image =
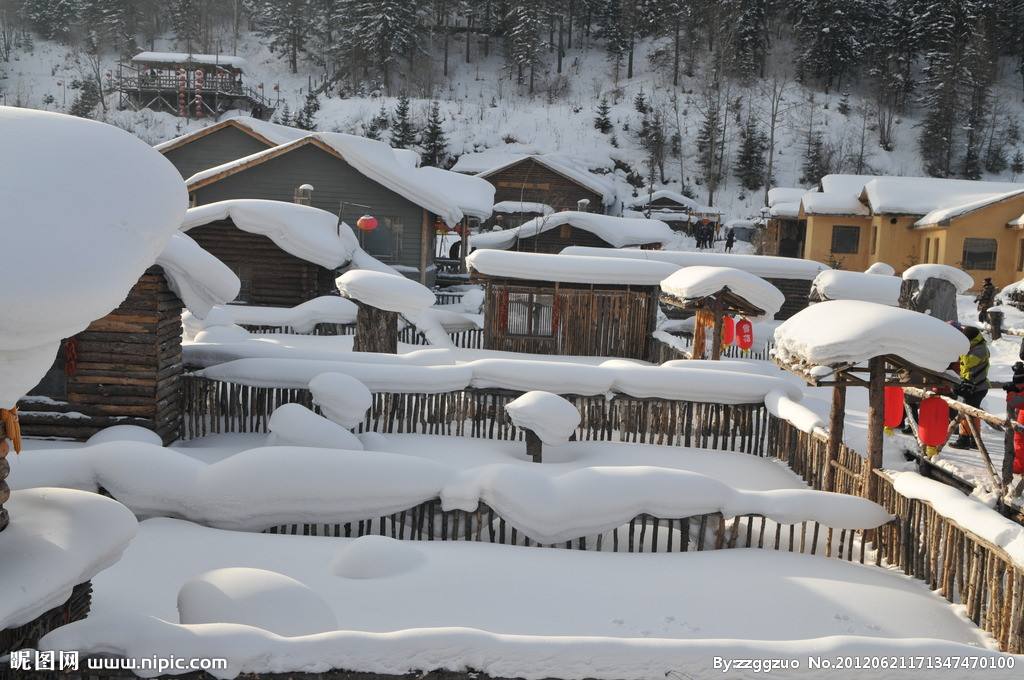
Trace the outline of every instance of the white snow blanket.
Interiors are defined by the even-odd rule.
[[[661,290],[682,300],[694,300],[718,293],[726,289],[764,311],[764,316],[773,317],[785,302],[785,296],[779,289],[762,278],[745,271],[728,267],[702,266],[691,266],[682,268],[661,282]]]
[[[362,353],[349,353],[345,358],[353,357],[351,361],[307,360],[303,359],[267,359],[253,358],[236,360],[208,367],[196,372],[200,376],[244,385],[301,388],[306,388],[313,379],[321,374],[334,372],[346,374],[361,382],[372,392],[405,393],[441,393],[464,389],[472,380],[472,371],[466,366],[444,365],[416,365],[409,361],[380,362],[376,361],[360,361]]]
[[[351,300],[335,295],[326,295],[309,300],[291,308],[267,307],[244,305],[231,305],[217,308],[218,313],[223,313],[220,323],[259,326],[276,326],[292,328],[296,333],[311,333],[318,324],[355,324],[358,308]]]
[[[240,230],[268,237],[281,249],[296,257],[329,269],[335,269],[349,262],[359,247],[356,237],[346,224],[339,224],[337,216],[318,208],[288,202],[258,199],[232,199],[189,208],[181,225],[183,231],[215,222],[228,219]]]
[[[858,272],[839,270],[828,270],[820,273],[813,281],[812,288],[821,300],[858,300],[898,307],[902,283],[900,278],[893,276],[885,276],[874,273]]]
[[[509,249],[520,239],[533,237],[566,224],[593,234],[615,248],[656,243],[667,244],[675,240],[676,234],[663,221],[652,219],[618,217],[588,212],[570,211],[562,211],[530,220],[515,228],[481,233],[470,238],[471,247],[481,249]]]
[[[777,356],[786,363],[826,366],[861,363],[873,357],[888,354],[896,355],[911,363],[936,371],[943,371],[969,349],[969,342],[962,333],[939,319],[913,311],[863,301],[842,300],[819,303],[802,310],[779,326],[774,335]]]
[[[363,303],[369,306],[406,315],[419,313],[435,304],[437,299],[430,290],[418,283],[402,276],[397,276],[374,271],[352,270],[336,279],[336,286],[343,296]]]
[[[822,192],[812,192],[803,194],[801,205],[802,212],[807,215],[857,215],[866,216],[871,214],[867,206],[862,203],[855,194]]]
[[[937,211],[969,205],[977,201],[989,199],[1002,194],[1020,190],[1020,184],[1001,182],[990,182],[956,179],[924,177],[883,176],[870,179],[863,186],[863,194],[874,214],[897,214],[926,216],[918,224],[930,223],[934,218],[927,215],[940,215]]]
[[[10,514],[10,523],[0,536],[0,629],[13,628],[26,624],[48,610],[63,604],[70,597],[73,586],[87,582],[99,572],[115,563],[136,533],[137,523],[129,510],[117,502],[95,494],[69,489],[37,488],[13,492],[5,505]]]
[[[516,214],[525,213],[527,214],[534,213],[542,215],[551,215],[555,210],[550,206],[544,203],[523,201],[510,200],[508,201],[502,201],[494,204],[493,209],[493,213],[501,213]]]
[[[347,428],[353,428],[363,421],[367,410],[372,406],[372,395],[365,385],[348,374],[333,372],[319,374],[308,383],[315,404],[319,407],[324,416]]]
[[[959,294],[964,294],[974,286],[974,278],[962,270],[948,265],[934,263],[913,265],[903,272],[902,279],[918,281],[921,286],[929,279],[933,278],[947,281],[953,284]]]
[[[290,577],[273,571],[241,567],[229,567],[204,572],[186,581],[182,586],[177,599],[180,622],[184,624],[213,624],[230,623],[256,627],[281,636],[292,637],[326,632],[337,628],[337,619],[329,605],[309,587]]]
[[[132,57],[132,62],[153,63],[163,63],[178,64],[190,61],[200,64],[207,65],[217,64],[243,70],[247,63],[245,59],[237,56],[222,54],[207,54],[172,52],[143,51]]]
[[[566,255],[616,257],[665,262],[681,267],[698,266],[708,266],[729,267],[742,270],[765,279],[777,278],[813,280],[818,273],[830,269],[827,265],[810,260],[772,256],[665,250],[612,249],[578,246],[570,246],[560,252]]]
[[[270,434],[267,439],[267,444],[271,446],[303,446],[317,448],[332,448],[352,450],[359,450],[363,448],[360,440],[347,429],[341,425],[315,413],[309,409],[297,403],[282,404],[272,413],[268,423]]]
[[[768,193],[768,206],[773,207],[779,204],[790,204],[794,203],[799,204],[803,196],[807,193],[807,189],[790,187],[772,187]]]
[[[482,220],[486,220],[492,215],[495,189],[490,183],[477,178],[431,166],[425,166],[416,171],[417,176],[445,197],[455,201],[465,216]],[[397,149],[392,152],[406,151]]]
[[[236,115],[222,120],[232,126],[241,127],[265,139],[273,145],[279,145],[294,141],[308,135],[308,131],[254,118],[247,115]],[[161,143],[154,146],[156,150],[163,152],[180,146],[194,137],[206,135],[209,126],[205,126]]]
[[[961,198],[957,203],[931,211],[918,221],[914,226],[937,225],[948,224],[950,220],[966,215],[993,204],[1012,199],[1024,193],[1024,189],[1018,187],[1008,191],[982,194],[965,200]]]
[[[155,263],[162,267],[169,286],[178,296],[192,315],[201,319],[206,317],[215,306],[225,304],[235,299],[240,291],[240,281],[232,270],[186,235],[180,232],[172,235],[165,248],[157,258]]]
[[[674,202],[687,209],[693,212],[701,212],[703,208],[699,202],[683,194],[670,190],[662,189],[651,192],[641,191],[638,196],[626,204],[630,207],[642,207],[647,205],[652,202],[660,200],[668,200]]]
[[[868,267],[865,271],[865,273],[886,276],[894,276],[896,272],[892,266],[884,262],[875,262]]]
[[[46,161],[0,163],[0,221],[4,226],[4,263],[0,270],[0,319],[0,408],[8,408],[37,383],[51,365],[61,339],[71,337],[116,308],[165,247],[187,207],[187,192],[174,166],[137,137],[112,126],[80,118],[24,108],[0,107],[0,146],[6,159],[42,159]]]
[[[766,407],[772,415],[789,422],[802,432],[811,433],[817,430],[824,431],[825,423],[817,414],[799,401],[779,390],[773,390],[766,395],[764,400]]]
[[[567,442],[581,421],[581,414],[572,403],[555,394],[534,390],[526,393],[506,405],[505,409],[514,425],[523,429],[533,431],[542,442],[549,445],[558,445]]]
[[[615,257],[581,256],[482,249],[474,251],[466,259],[470,271],[493,277],[572,283],[617,284],[627,285],[656,286],[679,268],[675,265],[658,261]],[[597,251],[615,252],[614,249],[593,248]],[[638,250],[629,252],[647,252]]]

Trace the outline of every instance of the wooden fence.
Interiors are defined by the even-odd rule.
[[[481,349],[484,344],[484,329],[470,329],[468,330],[451,332],[447,334],[456,348]],[[398,342],[414,345],[432,345],[425,335],[415,327],[408,326],[399,331]]]
[[[347,335],[354,335],[356,331],[356,324],[322,323],[317,323],[314,327],[312,332],[308,333],[301,333],[291,326],[283,325],[269,325],[241,324],[241,327],[251,333],[272,334],[298,334],[324,336]]]
[[[657,337],[652,338],[652,351],[651,362],[660,364],[670,360],[692,359],[693,335],[672,335],[679,340],[679,344],[671,344]],[[734,345],[727,346],[722,348],[722,358],[732,358],[755,359],[767,361],[771,361],[771,351],[774,347],[774,343],[763,343],[745,351]]]

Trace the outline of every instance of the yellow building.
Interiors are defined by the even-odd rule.
[[[1024,276],[1024,218],[1024,185],[1019,184],[913,177],[830,175],[822,179],[820,191],[806,193],[801,200],[799,219],[806,225],[803,257],[848,270],[862,271],[876,262],[891,264],[898,273],[915,264],[927,262],[941,263],[964,269],[980,284],[987,277],[1000,287],[1016,281]]]

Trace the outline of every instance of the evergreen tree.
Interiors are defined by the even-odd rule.
[[[594,127],[603,134],[607,134],[613,127],[609,117],[611,109],[606,98],[602,97],[596,110],[596,115],[594,121]]]
[[[1014,180],[1019,176],[1024,173],[1024,154],[1020,149],[1016,150],[1010,165],[1010,169]]]
[[[319,100],[315,93],[309,92],[306,97],[303,108],[295,115],[294,126],[301,129],[312,131],[316,129],[316,116],[320,108]]]
[[[76,23],[82,10],[81,3],[77,0],[23,0],[18,11],[22,19],[26,22],[43,37],[48,39],[65,40],[70,34],[71,30]]]
[[[355,42],[363,52],[373,56],[376,66],[381,69],[386,88],[390,86],[391,66],[400,55],[408,55],[411,61],[416,46],[417,28],[416,17],[418,3],[407,0],[358,0],[351,5],[348,20]]]
[[[767,49],[768,23],[768,9],[769,3],[764,0],[723,0],[722,5],[723,17],[731,30],[728,34],[731,38],[730,63],[732,71],[744,79],[749,79],[763,75]]]
[[[740,181],[743,187],[751,191],[761,188],[764,181],[766,164],[765,157],[767,142],[762,132],[759,130],[754,116],[749,115],[746,123],[741,132],[741,145],[733,169],[734,176]]]
[[[286,126],[292,126],[294,122],[292,116],[288,103],[285,101],[282,105],[281,109],[278,111],[273,122]]]
[[[168,8],[171,21],[171,25],[177,39],[184,49],[190,49],[195,51],[200,50],[202,30],[202,16],[201,0],[171,0]]]
[[[423,155],[423,164],[429,166],[443,167],[447,164],[448,156],[447,146],[448,142],[442,126],[442,119],[437,102],[432,102],[426,126],[423,133],[422,143]]]
[[[722,178],[721,174],[722,162],[722,137],[724,133],[722,118],[722,94],[717,86],[713,86],[704,96],[703,120],[697,138],[698,162],[701,172],[701,177],[708,192],[708,204],[713,205],[714,197]]]
[[[392,147],[405,149],[410,147],[416,142],[416,131],[411,119],[410,108],[410,101],[407,95],[403,93],[399,96],[396,106],[391,127],[390,143]]]
[[[638,112],[645,115],[649,112],[649,105],[646,97],[641,90],[634,98],[633,103],[634,109]]]
[[[100,90],[96,80],[89,78],[80,83],[80,88],[79,93],[69,109],[68,113],[75,116],[86,118],[90,118],[93,111],[100,102],[101,96]]]
[[[630,50],[630,38],[629,33],[626,29],[626,10],[622,7],[626,0],[600,0],[593,12],[597,27],[597,35],[604,40],[608,60],[612,63],[614,71],[614,80],[618,82],[622,66]]]
[[[510,65],[516,69],[517,82],[521,84],[527,72],[529,76],[529,91],[532,95],[534,89],[536,68],[541,61],[542,47],[541,33],[545,25],[545,15],[541,0],[512,0],[507,18],[509,26],[508,45],[508,58]]]
[[[873,19],[868,12],[869,2],[865,0],[794,0],[793,12],[796,19],[794,25],[798,48],[796,63],[798,75],[803,82],[818,81],[828,90],[839,84],[841,80],[862,57],[862,47],[867,41],[867,35],[875,30]]]
[[[311,33],[312,0],[250,0],[249,5],[251,15],[261,35],[269,39],[271,49],[287,56],[290,72],[298,73],[298,59],[304,48],[306,35]]]
[[[840,100],[837,106],[837,112],[845,116],[850,114],[851,109],[849,99],[849,92],[844,91]]]
[[[830,173],[831,157],[830,151],[826,146],[821,132],[814,132],[804,154],[800,183],[807,185],[817,185],[824,176]]]

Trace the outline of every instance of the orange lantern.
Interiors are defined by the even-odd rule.
[[[888,386],[884,388],[884,425],[886,432],[891,434],[892,429],[897,427],[902,423],[904,412],[904,393],[902,388],[897,386]]]
[[[378,227],[378,219],[370,215],[362,215],[357,221],[355,226],[362,231],[372,231]]]
[[[752,324],[749,320],[744,318],[735,324],[735,341],[737,346],[744,351],[749,350],[753,345],[754,337]]]
[[[948,438],[949,412],[949,407],[941,397],[933,396],[922,400],[919,408],[918,429],[919,440],[924,445],[929,456],[934,454],[939,446],[945,444]]]
[[[726,346],[732,345],[735,339],[735,328],[736,324],[735,319],[731,316],[724,316],[722,320],[722,344]]]

